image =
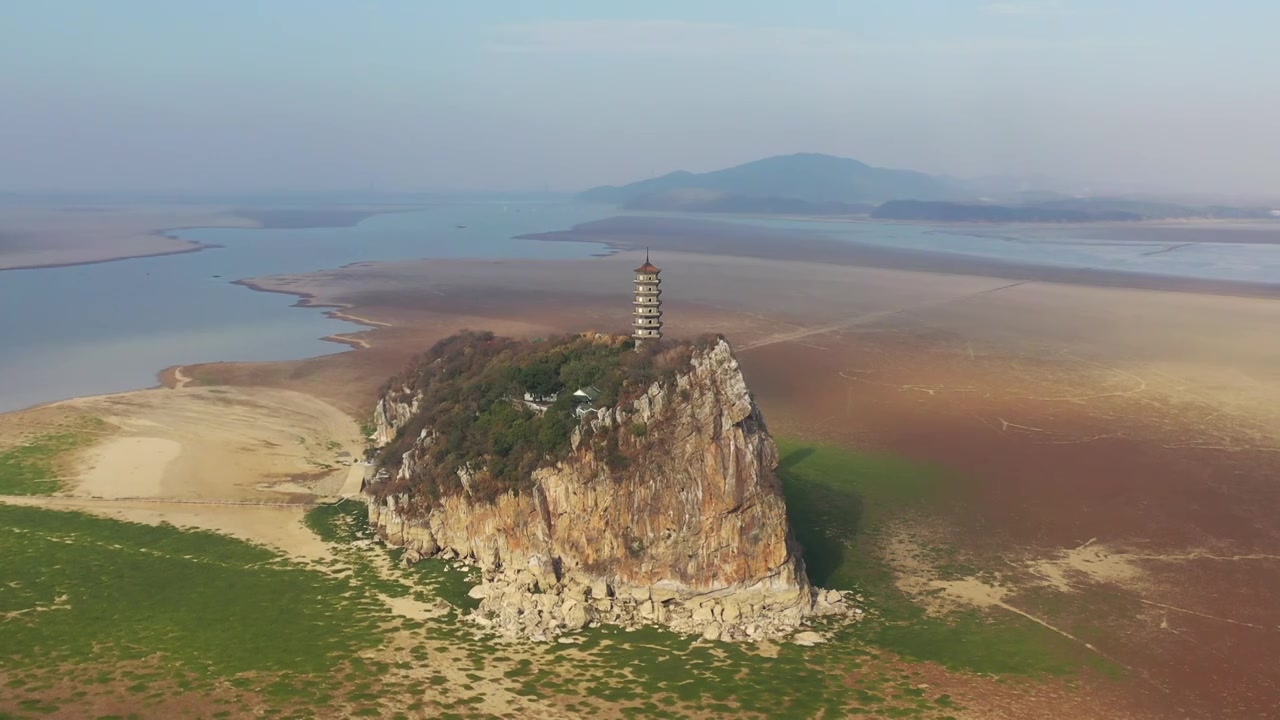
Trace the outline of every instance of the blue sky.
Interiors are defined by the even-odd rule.
[[[95,190],[151,191],[573,189],[682,169],[702,171],[778,153],[813,151],[855,157],[871,163],[965,176],[1045,176],[1084,190],[1140,188],[1280,196],[1280,3],[1242,0],[947,0],[734,2],[498,2],[286,0],[214,3],[46,0],[5,3],[0,21],[0,191]]]

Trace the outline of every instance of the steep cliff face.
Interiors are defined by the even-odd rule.
[[[836,610],[842,602],[837,594],[812,592],[787,520],[784,498],[775,474],[778,452],[727,343],[722,339],[694,351],[686,369],[649,386],[638,398],[588,412],[571,435],[572,450],[560,461],[534,471],[529,489],[483,500],[472,497],[468,468],[457,470],[465,492],[439,498],[425,509],[410,493],[383,493],[371,485],[370,519],[389,542],[409,547],[409,557],[442,554],[472,559],[483,568],[485,582],[472,593],[481,598],[480,621],[511,634],[539,637],[597,622],[628,624],[655,622],[726,639],[775,635],[797,626],[809,614]],[[389,442],[415,416],[419,399],[412,387],[392,387],[379,403],[375,415],[378,441]],[[433,428],[423,428],[400,462],[397,477],[412,478],[439,437]]]

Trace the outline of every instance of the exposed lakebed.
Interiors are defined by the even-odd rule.
[[[1131,238],[1127,228],[994,226],[976,225],[951,227],[887,223],[653,214],[618,219],[612,208],[580,204],[483,202],[439,205],[414,211],[375,215],[349,228],[200,228],[175,231],[183,239],[219,246],[199,252],[79,266],[5,271],[0,282],[0,412],[76,396],[128,390],[153,385],[156,371],[172,365],[217,361],[261,361],[298,359],[342,350],[321,338],[353,329],[350,324],[326,317],[322,310],[293,308],[291,299],[232,285],[238,279],[324,270],[358,262],[438,258],[496,258],[563,259],[586,258],[605,251],[605,243],[633,247],[652,243],[654,248],[917,269],[1089,283],[1163,287],[1169,277],[1196,291],[1204,284],[1225,283],[1254,288],[1280,287],[1280,245],[1258,240],[1256,232],[1236,243],[1216,228],[1199,243],[1196,228],[1135,227]],[[587,231],[599,220],[627,225],[603,232]],[[538,242],[518,236],[540,233]],[[1280,232],[1263,233],[1280,242]]]

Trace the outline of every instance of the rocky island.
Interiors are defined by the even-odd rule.
[[[727,342],[718,336],[693,343],[661,342],[634,349],[631,339],[592,334],[544,342],[520,342],[483,333],[466,333],[442,341],[384,388],[374,415],[379,471],[366,486],[372,524],[388,543],[405,547],[409,562],[428,556],[459,557],[479,565],[483,580],[471,593],[482,601],[473,618],[504,635],[542,640],[592,624],[657,624],[722,640],[760,639],[792,634],[812,615],[843,612],[848,608],[839,593],[812,588],[790,527],[776,469],[778,452]]]

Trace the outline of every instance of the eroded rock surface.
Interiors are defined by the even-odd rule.
[[[505,635],[544,639],[594,623],[630,626],[653,623],[721,640],[760,639],[790,634],[810,616],[847,610],[844,598],[832,591],[816,591],[810,585],[789,526],[780,484],[774,472],[779,454],[727,342],[722,339],[695,351],[687,370],[655,383],[636,399],[589,412],[572,435],[572,450],[563,461],[534,471],[530,490],[480,501],[468,491],[440,499],[424,514],[408,495],[380,493],[376,483],[370,489],[370,520],[387,542],[408,547],[411,558],[440,555],[467,559],[481,567],[483,580],[471,593],[481,601],[475,620]],[[418,409],[411,386],[390,390],[375,412],[376,438],[388,443]],[[426,458],[435,433],[427,427],[404,455],[397,475],[407,479]],[[608,462],[593,437],[615,432],[624,467]]]

